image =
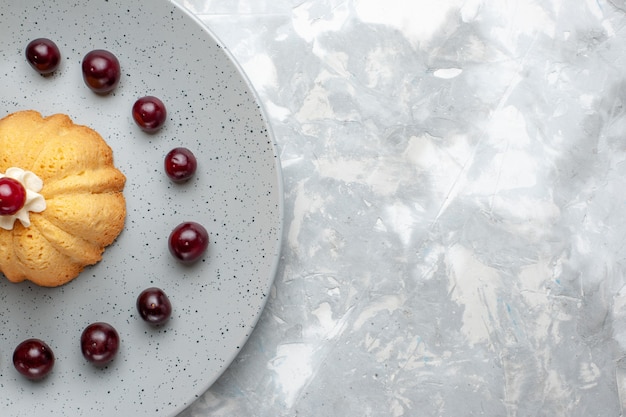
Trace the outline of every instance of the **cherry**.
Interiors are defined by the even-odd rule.
[[[40,380],[49,374],[53,368],[55,360],[53,352],[47,344],[38,339],[27,339],[19,344],[15,349],[13,355],[13,363],[17,371],[25,377],[32,380]]]
[[[58,47],[52,40],[45,38],[39,38],[31,41],[27,46],[25,52],[27,60],[33,69],[43,75],[51,73],[57,69],[60,63],[61,55]]]
[[[209,243],[209,238],[207,230],[201,225],[195,222],[184,222],[177,226],[171,233],[168,241],[170,253],[181,262],[189,264],[195,262],[203,255],[207,248]]]
[[[165,172],[170,179],[175,182],[184,182],[191,178],[194,174],[197,168],[197,161],[193,153],[188,148],[178,147],[171,150],[165,157],[164,164]]]
[[[119,82],[121,74],[120,64],[115,55],[108,51],[104,50],[93,50],[86,55],[82,62],[82,70],[84,82],[93,91],[101,94],[108,93],[115,89]]]
[[[156,132],[158,130],[164,125],[167,117],[167,113],[165,105],[159,98],[152,96],[145,96],[137,100],[132,107],[132,115],[137,125],[143,130],[150,133]]]
[[[136,305],[138,311],[143,320],[151,324],[158,325],[165,323],[169,320],[172,310],[171,304],[166,294],[161,289],[154,287],[143,290],[137,298]]]
[[[81,335],[80,341],[82,354],[89,362],[99,366],[105,365],[112,361],[115,357],[119,348],[120,340],[117,331],[110,324],[102,322],[97,322],[91,324],[84,329]]]
[[[23,207],[26,201],[26,191],[23,185],[18,181],[9,177],[2,177],[0,180],[0,215],[14,215]]]

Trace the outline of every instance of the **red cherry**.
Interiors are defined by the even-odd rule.
[[[171,254],[183,263],[193,263],[202,257],[208,246],[209,242],[209,238],[207,230],[201,225],[195,222],[184,222],[176,227],[171,233],[168,241]]]
[[[55,359],[53,352],[47,344],[38,339],[28,339],[19,344],[14,350],[13,359],[13,363],[17,371],[28,379],[34,380],[38,380],[43,378],[51,372],[54,365]]]
[[[197,167],[197,161],[193,153],[188,148],[178,147],[173,149],[165,156],[164,164],[165,172],[170,179],[175,182],[182,182],[186,181],[192,177],[196,171]]]
[[[120,342],[119,334],[110,324],[102,322],[97,322],[91,324],[84,329],[80,339],[81,350],[83,355],[87,360],[95,365],[100,366],[106,365],[114,359],[119,348]]]
[[[156,325],[162,324],[168,321],[171,315],[172,307],[168,297],[161,288],[151,287],[141,292],[137,299],[136,304],[137,309],[142,319],[151,324]]]
[[[165,105],[161,100],[153,96],[145,96],[137,100],[132,107],[132,115],[137,125],[146,132],[151,133],[155,132],[163,126],[167,118],[167,113]]]
[[[93,50],[84,57],[82,64],[82,71],[85,84],[93,91],[100,94],[105,94],[110,92],[115,89],[119,82],[121,75],[121,71],[119,62],[116,56],[110,52],[105,50]]]
[[[0,215],[14,215],[23,207],[26,201],[26,191],[23,185],[18,181],[12,178],[6,177],[2,177],[0,180]]]
[[[61,56],[59,49],[55,43],[51,40],[46,38],[38,38],[30,42],[27,46],[25,51],[26,57],[31,67],[41,74],[43,75],[53,73],[58,67],[60,62]]]

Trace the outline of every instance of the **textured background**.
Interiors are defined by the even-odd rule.
[[[179,0],[211,28],[240,63],[257,90],[275,133],[284,171],[286,213],[282,262],[267,307],[247,346],[218,382],[180,417],[263,416],[620,416],[626,403],[626,292],[624,273],[626,266],[626,107],[626,2],[622,0]]]

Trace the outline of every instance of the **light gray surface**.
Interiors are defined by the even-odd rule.
[[[624,1],[377,0],[233,1],[187,0],[183,2],[213,29],[244,68],[259,93],[276,135],[285,176],[286,212],[283,259],[268,304],[253,335],[234,363],[207,393],[180,416],[619,416],[626,400],[626,323],[625,252],[626,164],[626,21]]]

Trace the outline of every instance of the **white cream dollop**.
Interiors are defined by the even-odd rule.
[[[0,215],[0,228],[7,230],[13,230],[15,220],[19,220],[24,227],[29,227],[31,224],[29,214],[31,212],[42,212],[46,207],[46,203],[44,197],[39,192],[43,187],[43,181],[37,175],[30,171],[27,171],[17,167],[12,167],[7,169],[6,174],[0,174],[0,178],[8,177],[19,181],[24,187],[26,191],[26,200],[24,206],[16,213],[12,215]]]

